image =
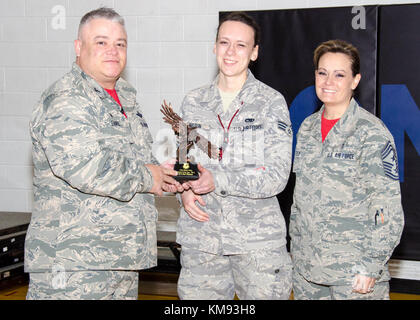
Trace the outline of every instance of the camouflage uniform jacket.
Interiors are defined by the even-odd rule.
[[[292,133],[288,110],[285,100],[281,94],[259,81],[248,70],[248,77],[243,87],[226,112],[223,112],[222,101],[217,86],[218,78],[211,84],[194,90],[185,96],[181,109],[181,116],[191,126],[195,126],[199,132],[217,146],[224,146],[222,161],[210,160],[206,153],[197,148],[189,151],[191,155],[206,168],[212,172],[215,183],[215,191],[202,196],[206,204],[202,209],[209,214],[209,222],[198,222],[189,217],[182,207],[178,225],[177,240],[181,245],[207,252],[221,254],[238,254],[260,249],[280,247],[286,243],[286,233],[285,222],[276,197],[285,187],[291,170],[291,155]]]
[[[306,118],[299,129],[293,169],[296,175],[296,182],[290,222],[291,250],[295,268],[303,277],[312,282],[329,285],[350,283],[355,274],[362,274],[384,281],[389,280],[387,262],[400,239],[404,223],[395,147],[392,135],[380,120],[362,108],[353,99],[345,113],[328,134],[323,144],[321,136],[321,117],[324,107],[318,112]]]
[[[34,177],[33,181],[34,203],[31,222],[27,234],[25,246],[25,272],[42,272],[57,267],[67,270],[140,269],[156,266],[156,226],[157,214],[153,195],[144,193],[151,189],[153,181],[150,171],[144,165],[148,163],[157,163],[151,152],[152,139],[140,108],[136,102],[136,91],[123,79],[117,80],[116,89],[121,103],[127,115],[127,120],[120,111],[120,107],[101,86],[74,64],[71,70],[42,94],[40,101],[34,108],[30,128],[33,146]]]

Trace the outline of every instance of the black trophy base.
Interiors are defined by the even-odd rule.
[[[193,180],[197,180],[199,177],[199,172],[197,164],[196,164],[189,162],[182,163],[176,162],[174,166],[174,170],[178,172],[178,175],[173,177],[176,180],[181,183],[186,181]]]

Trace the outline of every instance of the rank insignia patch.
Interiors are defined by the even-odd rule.
[[[290,136],[293,134],[291,126],[287,125],[285,122],[279,121],[278,122],[278,128],[284,131]]]
[[[382,159],[384,170],[385,175],[394,180],[399,180],[399,174],[398,163],[397,154],[395,150],[390,141],[388,141],[388,142],[382,151]]]

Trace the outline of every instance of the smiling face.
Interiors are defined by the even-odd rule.
[[[353,94],[353,90],[357,87],[361,77],[360,73],[353,76],[351,66],[351,59],[346,54],[327,52],[320,57],[318,64],[318,68],[315,72],[315,83],[316,93],[319,99],[324,103],[326,108],[334,108],[336,112],[341,116],[345,111],[348,106]]]
[[[248,66],[251,60],[254,61],[258,58],[258,45],[254,47],[254,30],[246,24],[238,21],[224,21],[220,27],[214,50],[221,77],[228,78],[233,78],[245,80],[246,79]]]
[[[80,38],[75,41],[75,50],[78,57],[77,62],[81,69],[93,78],[103,87],[109,89],[113,89],[117,80],[124,69],[126,64],[127,50],[127,35],[125,29],[120,23],[106,19],[98,18],[90,21],[82,27]]]

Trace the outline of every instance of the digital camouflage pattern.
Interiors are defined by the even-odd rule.
[[[138,300],[138,289],[139,273],[135,271],[122,271],[104,270],[98,271],[88,270],[83,271],[56,273],[47,272],[43,273],[31,273],[31,285],[28,287],[27,300]]]
[[[216,254],[239,254],[261,249],[278,248],[286,245],[286,231],[285,222],[276,197],[285,187],[289,176],[291,165],[292,132],[287,105],[282,95],[278,92],[259,81],[248,70],[248,77],[243,87],[226,112],[223,112],[222,102],[217,86],[218,78],[211,84],[194,90],[187,94],[181,106],[181,117],[190,126],[194,128],[214,145],[223,146],[223,156],[222,161],[210,159],[207,153],[198,148],[191,149],[189,154],[206,168],[212,172],[215,182],[215,191],[202,196],[206,204],[203,208],[197,203],[209,216],[209,222],[199,222],[191,218],[182,207],[178,223],[177,242],[186,247]],[[219,123],[218,114],[225,129]],[[279,121],[286,126],[280,126]]]
[[[33,148],[34,177],[33,182],[34,206],[25,244],[25,272],[44,272],[58,266],[66,271],[115,269],[134,270],[156,266],[157,257],[156,240],[156,228],[157,212],[152,194],[145,194],[152,186],[152,175],[144,164],[157,163],[151,152],[152,139],[140,108],[136,102],[136,91],[123,79],[117,80],[116,89],[128,119],[120,111],[120,107],[102,87],[79,68],[77,64],[73,64],[72,70],[55,83],[43,93],[39,102],[34,108],[30,126]]]
[[[297,272],[293,272],[293,294],[294,300],[389,300],[389,281],[376,282],[372,289],[372,291],[365,294],[361,294],[353,291],[353,288],[351,284],[337,285],[331,285],[331,286],[313,283],[314,282],[309,282],[301,275]]]
[[[183,248],[181,259],[182,268],[178,282],[178,294],[181,300],[230,300],[234,298],[235,293],[240,300],[285,300],[289,299],[292,287],[292,265],[290,257],[285,245],[284,247],[265,250],[257,250],[251,254],[223,255],[211,254],[192,249]]]
[[[387,262],[400,239],[404,223],[404,218],[401,200],[396,153],[393,159],[383,150],[391,145],[395,151],[395,145],[392,135],[380,120],[362,108],[352,99],[346,112],[331,130],[322,144],[321,134],[321,117],[324,107],[318,112],[306,118],[299,129],[293,169],[296,175],[296,182],[290,222],[291,248],[295,271],[299,272],[307,280],[315,283],[329,285],[343,285],[351,283],[355,274],[360,274],[375,278],[379,281],[386,281],[390,278],[387,266]]]

